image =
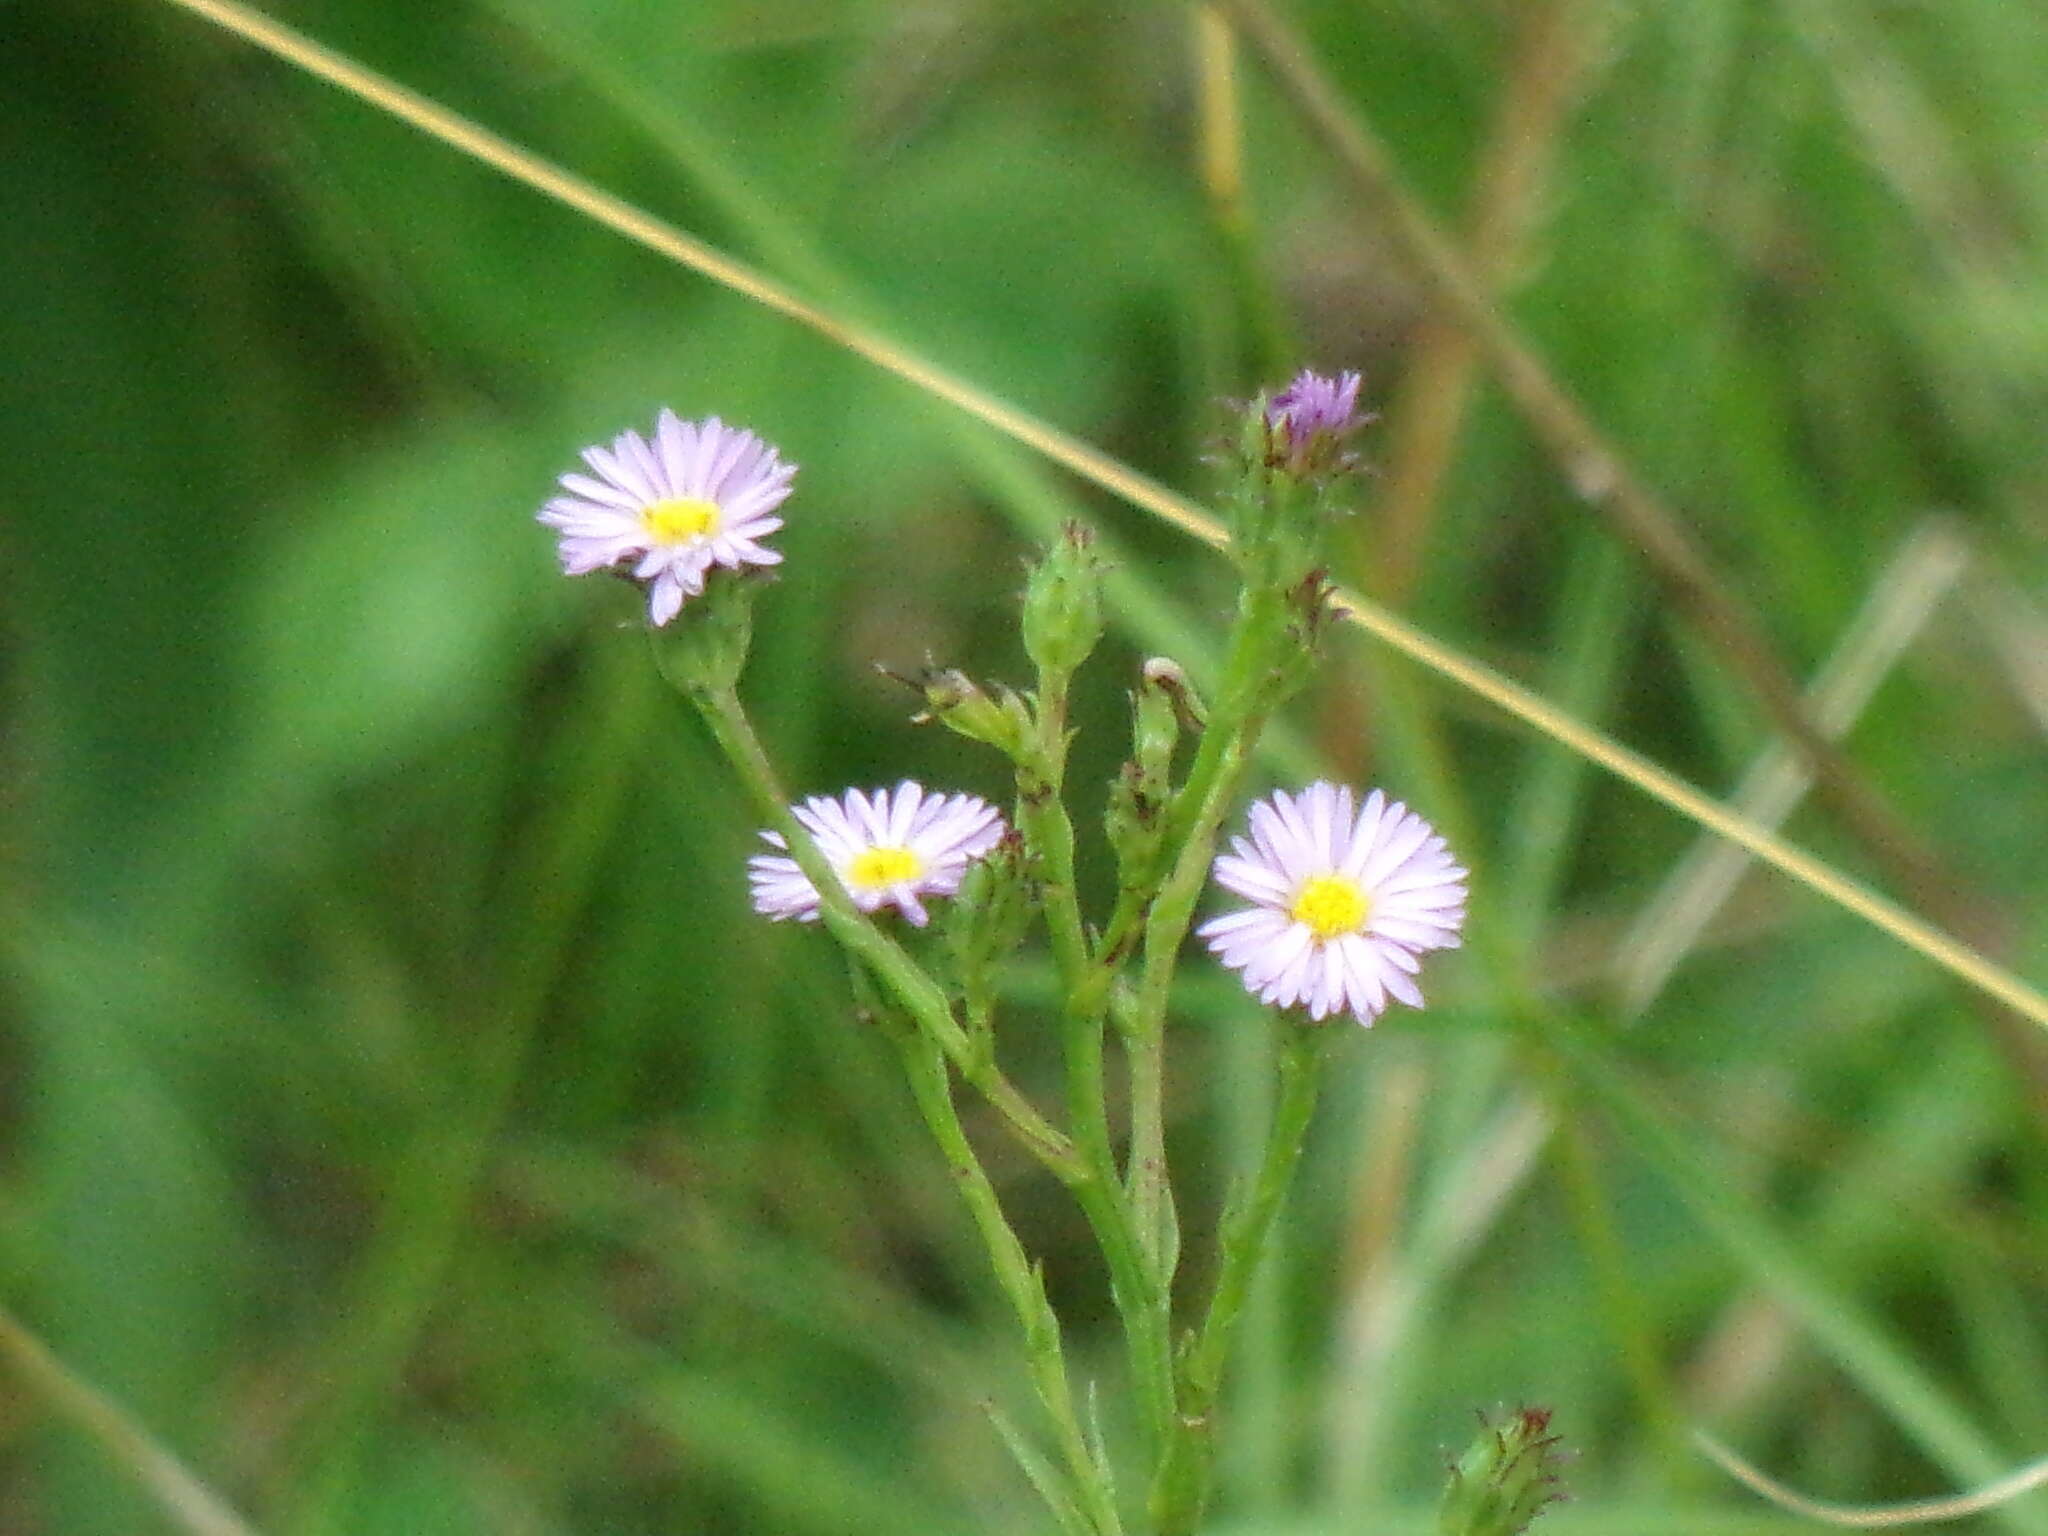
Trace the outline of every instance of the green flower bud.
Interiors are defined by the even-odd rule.
[[[1104,634],[1101,587],[1105,563],[1094,549],[1094,534],[1080,523],[1068,522],[1059,539],[1032,570],[1023,599],[1022,634],[1026,651],[1042,677],[1064,680],[1080,667]]]
[[[1035,912],[1036,898],[1028,854],[1021,834],[1009,829],[988,853],[968,869],[947,913],[946,938],[960,984],[971,998],[987,994],[991,969],[1016,950],[1027,934]]]
[[[1180,722],[1171,694],[1162,687],[1143,684],[1133,697],[1133,766],[1141,775],[1147,788],[1162,798],[1167,785],[1170,767],[1180,732]]]
[[[1439,1536],[1519,1536],[1546,1506],[1561,1498],[1559,1437],[1549,1433],[1550,1411],[1538,1408],[1521,1408],[1497,1425],[1480,1416],[1481,1432],[1449,1469],[1438,1524]]]
[[[1163,795],[1174,751],[1181,731],[1198,732],[1207,724],[1207,710],[1181,667],[1170,659],[1155,656],[1143,664],[1139,689],[1134,697],[1134,759],[1149,783]]]
[[[687,694],[719,693],[735,689],[750,649],[752,608],[761,580],[720,574],[668,624],[649,630],[658,669],[671,684]]]
[[[1153,658],[1144,663],[1138,688],[1133,695],[1133,757],[1112,785],[1105,824],[1108,837],[1118,857],[1122,883],[1127,888],[1145,888],[1160,876],[1160,853],[1166,827],[1165,812],[1172,796],[1171,765],[1182,729],[1200,730],[1207,713],[1180,666],[1167,658]]]
[[[999,686],[993,697],[958,669],[927,667],[914,677],[881,670],[923,694],[925,709],[913,717],[913,723],[940,722],[960,735],[992,745],[1014,761],[1032,750],[1034,727],[1029,705],[1012,690]]]

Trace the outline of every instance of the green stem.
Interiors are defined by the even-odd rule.
[[[914,1097],[978,1229],[1000,1286],[1020,1325],[1033,1385],[1052,1422],[1061,1457],[1067,1468],[1075,1501],[1093,1530],[1103,1536],[1120,1536],[1122,1528],[1106,1469],[1099,1464],[1080,1420],[1068,1376],[1058,1321],[1043,1290],[1042,1276],[1025,1251],[1001,1207],[999,1197],[962,1127],[953,1098],[945,1059],[935,1040],[922,1031],[902,1030],[899,1041]]]
[[[1208,871],[1216,830],[1241,778],[1258,726],[1251,720],[1217,753],[1215,770],[1173,872],[1153,905],[1145,927],[1145,964],[1127,1034],[1131,1128],[1129,1201],[1132,1221],[1162,1282],[1161,1324],[1171,1334],[1171,1280],[1178,1262],[1178,1220],[1165,1146],[1164,1100],[1166,1015],[1174,969]],[[1173,1385],[1174,1414],[1156,1466],[1164,1479],[1192,1422],[1206,1423],[1206,1411],[1189,1402],[1184,1378]]]
[[[1196,1529],[1207,1499],[1214,1454],[1214,1422],[1222,1378],[1236,1324],[1302,1151],[1318,1094],[1327,1030],[1316,1026],[1283,1021],[1277,1100],[1261,1161],[1248,1200],[1225,1216],[1218,1275],[1204,1318],[1186,1350],[1179,1378],[1181,1413],[1176,1434],[1161,1461],[1150,1499],[1156,1536],[1187,1536]]]
[[[1129,1362],[1146,1432],[1154,1450],[1163,1448],[1180,1413],[1176,1405],[1168,1296],[1145,1252],[1118,1183],[1091,1175],[1074,1181],[1070,1187],[1089,1222],[1110,1272],[1112,1298],[1124,1327]]]
[[[1285,623],[1285,607],[1273,595],[1248,588],[1234,632],[1219,705],[1170,812],[1175,824],[1169,841],[1179,848],[1172,868],[1143,915],[1143,969],[1128,1036],[1131,1131],[1130,1178],[1134,1220],[1169,1280],[1172,1266],[1165,1261],[1177,1229],[1164,1143],[1164,1033],[1174,970],[1208,876],[1218,830],[1237,793],[1270,704],[1258,687],[1272,651],[1276,627]]]
[[[1064,678],[1040,676],[1036,761],[1019,764],[1019,822],[1027,843],[1039,857],[1046,922],[1061,986],[1061,1018],[1070,1124],[1082,1175],[1068,1180],[1109,1267],[1114,1303],[1122,1320],[1134,1386],[1143,1408],[1142,1419],[1155,1448],[1162,1447],[1175,1419],[1168,1294],[1163,1271],[1123,1199],[1109,1128],[1103,1045],[1106,990],[1100,1002],[1090,984],[1093,966],[1080,913],[1074,871],[1074,833],[1062,797],[1066,752],[1066,692]]]
[[[1206,877],[1217,830],[1237,788],[1268,704],[1259,687],[1287,612],[1277,596],[1248,590],[1234,628],[1219,709],[1169,813],[1174,822],[1169,842],[1179,850],[1166,881],[1151,902],[1121,900],[1111,929],[1077,980],[1069,976],[1066,995],[1069,1040],[1093,1043],[1099,1085],[1101,1037],[1126,943],[1123,926],[1143,927],[1144,967],[1139,996],[1125,1026],[1131,1137],[1125,1198],[1105,1200],[1106,1214],[1137,1248],[1126,1264],[1144,1280],[1145,1290],[1118,1293],[1135,1369],[1161,1434],[1153,1446],[1163,1467],[1188,1415],[1171,1370],[1172,1282],[1178,1260],[1178,1228],[1164,1139],[1165,1022],[1172,975]]]
[[[1036,857],[1041,901],[1062,994],[1061,1009],[1069,1118],[1078,1151],[1096,1179],[1113,1184],[1117,1177],[1107,1114],[1100,1013],[1091,1014],[1082,1003],[1083,985],[1090,958],[1079,906],[1074,860],[1074,831],[1063,801],[1066,754],[1066,680],[1043,674],[1037,696],[1035,749],[1017,763],[1018,821],[1027,846]]]

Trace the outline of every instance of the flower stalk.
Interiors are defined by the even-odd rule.
[[[1041,1268],[1033,1263],[1002,1209],[999,1196],[960,1121],[945,1057],[929,1035],[911,1027],[895,1031],[912,1093],[984,1244],[999,1284],[1017,1320],[1034,1389],[1053,1427],[1055,1440],[1067,1477],[1067,1493],[1092,1536],[1123,1536],[1109,1469],[1100,1462],[1080,1420],[1076,1399],[1069,1380],[1059,1321],[1046,1295]]]
[[[1149,1502],[1154,1536],[1188,1536],[1197,1529],[1208,1498],[1214,1459],[1216,1423],[1225,1369],[1235,1327],[1300,1158],[1319,1093],[1329,1031],[1314,1024],[1296,1022],[1282,1026],[1278,1093],[1261,1160],[1247,1195],[1227,1208],[1220,1237],[1218,1274],[1200,1322],[1187,1340],[1177,1374],[1180,1416],[1154,1482]]]

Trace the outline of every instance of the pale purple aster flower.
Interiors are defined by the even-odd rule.
[[[1304,369],[1283,389],[1267,400],[1263,413],[1268,438],[1278,459],[1297,471],[1337,463],[1344,438],[1372,418],[1357,408],[1362,376],[1357,371],[1345,371],[1332,378]]]
[[[916,927],[929,921],[921,898],[955,895],[969,866],[986,855],[1005,834],[1005,822],[993,806],[970,794],[932,795],[907,779],[891,790],[847,791],[840,800],[817,796],[791,808],[858,907],[867,913],[892,904]],[[819,893],[791,857],[761,853],[748,860],[754,910],[773,919],[817,920]],[[786,841],[773,831],[761,834],[775,848],[786,849]]]
[[[565,573],[575,575],[633,562],[632,577],[648,584],[649,618],[658,627],[671,621],[687,599],[701,593],[711,567],[774,566],[784,557],[758,541],[784,524],[773,512],[787,498],[795,468],[753,433],[724,425],[717,417],[687,423],[664,407],[651,440],[628,429],[607,448],[592,446],[581,455],[596,477],[574,472],[559,479],[565,493],[549,501],[537,518],[559,532],[559,553]]]
[[[1196,931],[1263,1004],[1304,1008],[1318,1021],[1346,1008],[1368,1027],[1393,999],[1419,1008],[1424,1000],[1413,979],[1426,951],[1457,946],[1465,914],[1466,874],[1427,822],[1374,789],[1356,811],[1351,789],[1318,781],[1296,796],[1279,791],[1249,810],[1249,838],[1232,838],[1233,851],[1214,860],[1217,883],[1255,904],[1212,919]]]

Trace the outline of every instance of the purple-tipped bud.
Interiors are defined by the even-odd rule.
[[[1341,467],[1345,461],[1344,439],[1373,417],[1357,408],[1362,379],[1357,371],[1345,371],[1332,378],[1304,369],[1285,388],[1266,400],[1263,413],[1269,462],[1300,475]]]

